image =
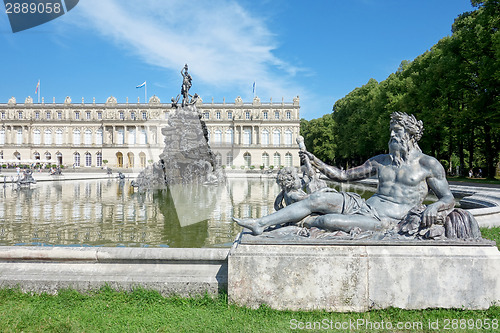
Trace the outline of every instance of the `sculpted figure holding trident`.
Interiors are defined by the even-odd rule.
[[[183,81],[181,89],[181,94],[183,98],[182,101],[182,106],[186,106],[189,101],[189,89],[191,88],[192,84],[192,78],[190,74],[188,72],[188,66],[186,63],[185,65],[181,71],[181,75],[183,76]]]
[[[418,144],[423,132],[423,124],[412,115],[395,111],[391,116],[390,129],[389,154],[382,154],[369,159],[363,165],[345,170],[327,165],[305,149],[299,152],[302,160],[308,159],[313,166],[330,179],[343,182],[364,179],[374,176],[378,177],[378,187],[375,194],[365,201],[358,194],[347,192],[316,191],[302,200],[293,203],[269,215],[256,219],[233,219],[240,225],[251,230],[254,235],[259,235],[269,226],[304,220],[304,225],[332,231],[342,231],[349,232],[354,228],[371,231],[382,231],[391,229],[413,212],[419,209],[419,224],[424,227],[429,227],[438,222],[442,222],[454,207],[454,198],[449,188],[442,165],[433,157],[423,154]],[[421,208],[430,188],[439,200],[422,209]]]

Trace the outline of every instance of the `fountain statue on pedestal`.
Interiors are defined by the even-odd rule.
[[[326,188],[320,188],[307,194],[295,195],[293,200],[289,200],[288,205],[272,214],[256,219],[233,219],[240,225],[251,230],[254,235],[261,235],[268,227],[290,223],[299,223],[311,229],[320,229],[336,232],[336,235],[354,237],[358,235],[379,239],[408,237],[430,239],[453,238],[481,238],[478,224],[470,213],[464,210],[454,208],[455,200],[449,188],[444,169],[437,159],[423,153],[417,144],[423,133],[423,123],[411,115],[395,111],[391,116],[390,129],[389,154],[382,154],[369,159],[363,165],[345,170],[327,165],[305,149],[303,142],[299,142],[301,160],[304,165],[318,169],[321,173],[330,179],[343,182],[359,180],[374,177],[378,178],[378,186],[375,194],[365,201],[357,193],[339,192]],[[428,205],[422,204],[430,189],[437,196],[438,200]]]
[[[189,90],[192,85],[192,78],[188,71],[187,63],[181,71],[183,78],[181,94],[172,99],[172,107],[176,108],[170,114],[166,125],[161,131],[164,136],[165,147],[159,157],[159,161],[142,171],[132,185],[142,190],[162,187],[166,185],[196,183],[205,184],[216,184],[226,180],[221,165],[217,164],[216,159],[208,143],[208,131],[205,123],[202,119],[202,114],[196,109],[196,104],[199,99],[198,94],[190,95]],[[182,95],[181,106],[177,103]]]

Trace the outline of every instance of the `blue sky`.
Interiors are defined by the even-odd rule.
[[[144,90],[134,88],[146,80],[149,96],[155,94],[165,103],[180,92],[182,66],[188,62],[193,81],[192,93],[197,92],[205,103],[226,101],[231,103],[239,95],[247,103],[253,99],[252,84],[256,81],[256,93],[264,103],[273,98],[273,102],[292,101],[294,96],[300,95],[301,117],[308,119],[317,118],[330,112],[335,101],[373,78],[380,81],[396,71],[402,60],[411,60],[430,48],[443,37],[451,34],[451,24],[460,13],[473,10],[469,0],[318,0],[314,1],[292,0],[254,0],[242,1],[220,0],[80,0],[79,4],[64,16],[40,26],[13,34],[3,7],[0,16],[0,61],[0,103],[6,103],[12,95],[21,103],[29,94],[36,102],[35,89],[37,81],[41,79],[41,94],[48,103],[54,96],[59,104],[69,95],[74,102],[91,102],[94,96],[99,104],[112,94],[119,102],[144,100]]]

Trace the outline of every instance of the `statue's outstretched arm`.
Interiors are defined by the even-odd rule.
[[[372,158],[360,166],[352,168],[346,170],[342,170],[336,167],[328,165],[316,157],[312,153],[306,152],[302,153],[307,156],[311,162],[318,170],[329,178],[333,180],[342,181],[346,181],[364,179],[376,173],[376,169],[372,160]]]

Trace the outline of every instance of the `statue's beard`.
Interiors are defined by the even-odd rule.
[[[396,138],[391,138],[389,142],[389,153],[392,160],[392,164],[399,167],[404,164],[408,163],[408,157],[410,152],[410,148],[409,141],[405,139],[400,140]]]

